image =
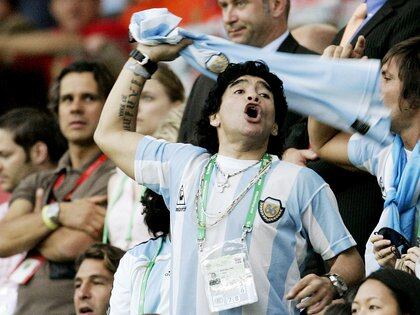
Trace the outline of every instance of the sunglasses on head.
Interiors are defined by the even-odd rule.
[[[405,237],[395,230],[391,228],[386,227],[384,227],[374,234],[378,234],[383,236],[383,237],[391,242],[391,245],[395,246],[397,250],[395,254],[397,255],[397,258],[400,258],[402,254],[406,254],[408,249],[411,247],[409,242]]]

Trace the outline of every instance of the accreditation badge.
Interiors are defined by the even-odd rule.
[[[254,277],[249,263],[247,247],[245,242],[239,238],[234,240],[225,242],[212,248],[208,251],[204,251],[201,257],[201,268],[204,279],[205,289],[210,311],[217,312],[257,302],[258,298],[256,291]]]
[[[28,283],[29,281],[42,266],[46,260],[42,255],[36,254],[37,255],[32,255],[25,258],[9,276],[9,280],[14,282],[18,284],[24,285]]]

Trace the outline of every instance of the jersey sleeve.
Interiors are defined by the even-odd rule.
[[[303,232],[309,240],[313,247],[314,251],[321,255],[324,260],[330,259],[336,256],[342,252],[356,245],[356,243],[344,224],[340,215],[335,197],[329,186],[315,172],[303,167],[295,188],[295,197],[300,204],[299,208],[303,228]]]
[[[134,163],[135,179],[138,183],[145,186],[163,196],[165,200],[169,200],[169,190],[173,184],[173,179],[182,175],[189,161],[201,154],[206,153],[205,149],[187,144],[167,142],[163,140],[157,140],[152,137],[146,136],[139,143],[137,149]]]
[[[366,171],[376,176],[378,172],[378,160],[380,157],[380,153],[383,148],[376,142],[358,134],[353,134],[348,143],[348,156],[349,160],[354,166],[358,168]]]

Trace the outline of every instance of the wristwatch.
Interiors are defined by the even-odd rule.
[[[157,63],[151,60],[150,59],[148,55],[141,52],[136,49],[133,49],[130,53],[129,55],[134,59],[142,66],[143,66],[150,75],[151,76],[156,71],[158,67]]]
[[[340,275],[332,273],[328,273],[322,276],[325,277],[329,279],[334,287],[339,297],[342,297],[348,289],[348,287],[345,282],[343,278]]]
[[[60,212],[60,208],[58,203],[51,203],[45,207],[45,212],[44,214],[46,219],[51,221],[54,224],[58,226],[59,225],[59,221],[58,217]]]

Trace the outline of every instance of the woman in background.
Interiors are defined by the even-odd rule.
[[[385,268],[372,273],[360,286],[352,304],[352,314],[359,314],[404,315],[416,315],[420,314],[420,280],[413,276],[405,272],[389,268]]]

